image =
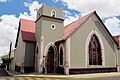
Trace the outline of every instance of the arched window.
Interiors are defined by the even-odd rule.
[[[51,12],[51,16],[54,17],[56,16],[56,13],[53,9]]]
[[[91,38],[89,44],[89,65],[102,65],[102,56],[100,43],[96,35],[94,34]]]
[[[60,51],[60,65],[63,65],[63,50],[61,46]]]
[[[37,46],[36,53],[38,53],[38,48]]]

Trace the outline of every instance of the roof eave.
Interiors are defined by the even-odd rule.
[[[119,45],[115,40],[109,31],[100,18],[96,12],[94,12],[97,17],[102,24],[105,29],[108,33],[117,46],[119,46]]]

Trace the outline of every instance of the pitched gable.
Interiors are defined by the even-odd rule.
[[[64,33],[63,36],[57,41],[65,40],[69,37],[75,32],[76,32],[77,29],[90,17],[94,12],[92,12],[87,15],[71,23],[64,27]]]
[[[71,23],[64,27],[64,32],[63,36],[59,39],[56,41],[64,41],[65,40],[76,32],[79,28],[80,27],[81,27],[84,22],[93,14],[95,14],[97,18],[98,18],[102,25],[102,26],[108,33],[112,39],[116,44],[118,46],[119,45],[113,37],[109,31],[104,24],[100,18],[97,14],[95,10],[94,12],[92,12],[77,20]]]
[[[20,19],[19,24],[19,26],[16,40],[15,47],[17,47],[17,44],[18,40],[20,34],[21,36],[23,41],[35,42],[35,22],[30,20]],[[21,35],[20,33],[21,31]]]
[[[35,39],[35,22],[30,20],[20,19],[20,29],[23,42],[24,41],[33,41],[34,43]]]
[[[101,23],[103,28],[105,29],[103,30],[106,30],[108,34],[113,41],[118,47],[119,45],[114,38],[107,28],[102,21],[96,12],[94,12],[94,13]]]

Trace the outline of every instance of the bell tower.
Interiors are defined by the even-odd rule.
[[[37,63],[35,64],[39,64],[37,66],[37,71],[41,72],[39,73],[43,72],[44,64],[44,57],[47,55],[45,51],[47,47],[49,44],[49,43],[53,43],[63,35],[63,28],[64,30],[63,23],[64,22],[63,15],[63,11],[62,9],[49,6],[46,6],[44,3],[40,9],[39,9],[37,13],[36,28],[36,35],[35,33],[36,39],[36,48],[38,48],[38,49]]]

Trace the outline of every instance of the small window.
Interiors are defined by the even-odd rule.
[[[52,29],[55,29],[56,27],[53,23],[51,26]]]
[[[37,31],[39,28],[39,26],[37,26]]]
[[[41,15],[40,11],[39,14],[38,12],[39,16]]]
[[[56,13],[53,9],[51,12],[51,15],[52,17],[56,17]]]

